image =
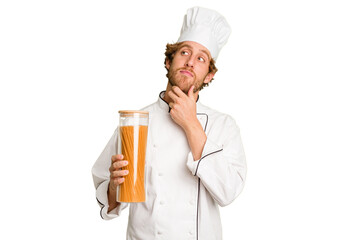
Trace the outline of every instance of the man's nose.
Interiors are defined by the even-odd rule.
[[[193,68],[194,64],[194,57],[191,56],[190,55],[185,63],[186,67],[190,67]]]

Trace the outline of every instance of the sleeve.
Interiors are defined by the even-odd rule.
[[[230,118],[223,123],[218,125],[217,129],[210,134],[208,136],[200,159],[195,162],[190,151],[187,161],[187,166],[194,176],[200,177],[202,183],[213,198],[221,207],[225,206],[231,203],[241,192],[244,186],[247,171],[245,155],[242,143],[239,129],[234,120]]]
[[[121,211],[129,205],[126,203],[121,203],[119,206],[108,213],[108,209],[109,205],[108,202],[107,193],[108,187],[110,180],[109,168],[111,163],[111,156],[117,154],[118,144],[118,139],[117,128],[101,154],[93,166],[92,171],[93,180],[96,191],[96,198],[98,203],[101,208],[100,215],[103,219],[108,220],[112,219],[119,216]]]

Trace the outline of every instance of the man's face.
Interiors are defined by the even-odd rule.
[[[169,81],[172,86],[178,86],[186,95],[193,84],[195,87],[193,92],[197,92],[203,83],[207,83],[213,78],[214,74],[209,72],[209,67],[211,56],[208,50],[203,46],[195,42],[190,41],[186,41],[181,44],[179,49],[175,54],[171,64],[169,60],[166,61],[166,67],[169,71]]]

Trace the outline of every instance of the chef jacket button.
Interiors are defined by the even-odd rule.
[[[194,205],[195,203],[195,201],[193,200],[191,200],[189,201],[190,205]]]
[[[164,205],[166,203],[164,201],[160,201],[160,205]]]
[[[189,232],[190,235],[193,235],[194,233],[191,229]]]
[[[157,231],[157,234],[160,235],[163,233],[161,231]]]
[[[163,173],[159,172],[161,173],[158,173],[158,176],[163,176]]]
[[[152,145],[154,146],[152,147],[157,148],[157,145],[155,144]]]

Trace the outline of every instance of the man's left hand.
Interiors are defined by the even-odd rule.
[[[170,114],[173,120],[186,131],[187,130],[198,121],[196,113],[196,97],[193,92],[194,86],[190,88],[187,95],[177,86],[173,86],[171,90],[168,95],[172,100],[174,102],[170,102],[169,105],[171,109]]]
[[[190,88],[187,95],[179,88],[175,85],[168,94],[168,95],[172,100],[174,102],[170,102],[169,105],[171,109],[170,114],[172,118],[178,125],[182,127],[185,132],[193,157],[194,161],[199,160],[201,156],[207,137],[197,117],[196,106],[196,96],[193,91],[194,85]]]

